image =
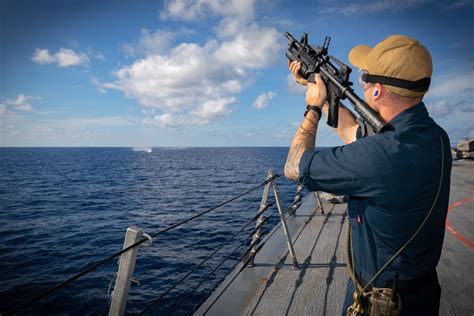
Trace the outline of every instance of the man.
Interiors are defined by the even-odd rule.
[[[341,105],[337,133],[346,145],[327,149],[314,150],[316,133],[322,110],[327,116],[326,87],[318,74],[314,83],[309,83],[298,75],[300,64],[292,62],[289,67],[297,82],[308,87],[306,94],[307,112],[293,139],[285,167],[285,176],[303,184],[311,191],[324,191],[337,194],[349,195],[348,215],[352,233],[352,250],[355,274],[364,287],[411,237],[419,230],[415,237],[394,261],[386,267],[369,287],[391,288],[395,272],[399,273],[399,293],[402,304],[402,315],[437,315],[439,309],[440,289],[435,268],[439,260],[444,237],[444,227],[449,197],[451,158],[448,135],[429,116],[422,99],[428,90],[432,71],[431,55],[418,41],[405,36],[395,35],[387,38],[374,47],[358,45],[349,52],[349,61],[360,69],[365,102],[380,115],[387,124],[380,133],[367,138],[367,126],[359,126],[353,113]],[[354,284],[349,282],[343,312],[353,303]],[[363,307],[368,303],[362,300]]]

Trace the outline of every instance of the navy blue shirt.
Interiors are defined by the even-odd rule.
[[[356,273],[363,282],[369,281],[375,274],[410,238],[418,228],[434,203],[440,182],[443,151],[444,159],[442,182],[440,194],[430,218],[415,239],[387,269],[379,276],[373,285],[379,287],[390,286],[395,271],[400,272],[400,281],[420,280],[434,270],[439,260],[443,243],[445,222],[449,198],[451,163],[452,165],[449,139],[446,133],[429,116],[424,104],[420,103],[396,116],[381,133],[370,137],[360,138],[353,143],[338,147],[305,152],[300,162],[300,181],[311,191],[324,191],[338,194],[349,195],[348,214],[353,234],[353,248]],[[444,144],[441,146],[440,137]]]

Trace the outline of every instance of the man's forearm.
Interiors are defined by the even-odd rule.
[[[296,181],[299,176],[299,164],[304,151],[309,150],[314,150],[315,146],[315,142],[316,134],[319,119],[319,114],[312,111],[309,111],[303,120],[298,128],[291,144],[287,159],[284,170],[285,176],[290,179]]]

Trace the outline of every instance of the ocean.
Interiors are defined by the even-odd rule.
[[[154,148],[151,152],[135,151],[131,148],[0,148],[0,277],[2,284],[0,291],[0,314],[80,271],[89,264],[97,261],[121,249],[127,227],[136,226],[151,234],[214,206],[263,182],[270,168],[281,175],[289,148]],[[127,314],[137,314],[163,293],[180,278],[251,220],[258,211],[263,189],[259,188],[248,195],[188,223],[155,238],[151,246],[140,247],[127,307]],[[117,270],[117,260],[113,260],[98,269],[35,303],[19,314],[29,315],[104,315],[108,313],[111,283]],[[250,242],[249,234],[255,226],[253,222],[241,235],[226,246],[203,267],[199,269],[148,311],[149,315],[166,314],[210,272],[240,244],[244,245],[182,304],[177,307],[174,314],[190,314],[196,307],[216,286],[240,258],[240,254]],[[277,182],[283,204],[286,208],[293,201],[296,185],[282,177]],[[273,216],[264,229],[270,229],[280,221],[274,206],[269,211]]]

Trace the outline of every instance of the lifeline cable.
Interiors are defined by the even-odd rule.
[[[261,235],[265,236],[272,228],[273,230],[272,234],[268,236],[258,245],[255,253],[249,257],[243,262],[238,260],[235,263],[229,271],[234,271],[237,265],[241,264],[241,267],[232,280],[226,287],[227,288],[232,282],[243,270],[248,264],[253,257],[262,249],[265,244],[269,239],[276,231],[275,227],[268,227],[263,231]],[[197,290],[197,289],[210,275],[209,273],[201,282],[198,286],[193,289],[190,293],[176,305],[174,307],[168,314],[173,312],[177,308],[184,302],[184,300]],[[241,258],[245,258],[245,257],[257,243],[260,240],[257,240],[251,244],[249,248],[241,254]],[[268,217],[259,225],[254,230],[250,235],[251,237],[257,229],[261,228],[262,225],[275,215],[274,213]],[[210,295],[210,293],[200,301],[197,305],[196,309],[199,308]],[[232,254],[222,261],[212,272],[216,271],[223,263],[229,259]],[[220,285],[229,274],[230,273],[227,273],[216,283]],[[301,193],[302,189],[297,191],[296,195],[297,194]],[[289,212],[291,206],[287,208],[287,212]],[[241,243],[238,248],[242,247],[243,243]],[[290,215],[287,215],[286,218],[287,220]],[[299,235],[295,238],[298,239]],[[237,250],[239,249],[235,249],[234,252]],[[297,208],[300,206],[298,204]],[[208,311],[207,309],[205,313]]]
[[[251,258],[249,258],[243,263],[238,259],[232,267],[231,267],[230,271],[234,271],[239,264],[245,266],[249,263]],[[232,279],[226,286],[225,288],[218,297],[220,297],[222,294],[235,279],[244,269],[239,269],[239,270]],[[266,240],[257,246],[257,253],[261,249],[266,242],[273,234],[266,237]],[[221,284],[229,274],[228,273],[222,277],[216,284]],[[209,295],[199,302],[196,309],[200,307],[211,293]],[[269,232],[273,227],[269,227],[262,233],[262,237]],[[184,302],[182,299],[174,309],[170,312],[172,312]],[[250,252],[251,248],[249,248],[243,253],[242,257],[243,256]],[[197,290],[197,289],[204,282],[202,281],[198,286],[193,289],[192,293]],[[221,265],[230,258],[230,254],[219,266]],[[215,302],[215,300],[211,305],[204,313],[205,315],[209,309]],[[239,245],[239,249],[243,244],[243,243]],[[272,214],[269,218],[275,215],[276,214]],[[207,277],[203,280],[206,280],[208,276]]]
[[[239,261],[236,262],[231,270],[232,271],[240,264],[241,264],[243,268],[240,268],[230,281],[227,284],[217,297],[214,300],[210,305],[204,312],[205,315],[209,310],[221,296],[224,292],[237,277],[243,271],[245,266],[249,263],[251,258],[248,258],[246,262],[242,263]],[[257,247],[257,249],[256,253],[258,253],[269,240],[277,231],[277,228],[281,226],[281,223],[272,229],[274,230],[267,236],[265,238]],[[202,305],[207,298],[201,300],[198,305],[198,308]],[[219,285],[227,276],[226,274],[219,282]],[[262,235],[266,234],[270,228],[267,228]],[[295,239],[295,243],[298,238],[299,238],[299,234],[298,234]],[[246,252],[247,254],[250,250],[250,247]],[[287,215],[286,218],[287,220],[290,215]],[[300,235],[301,233],[303,231],[300,231]]]
[[[256,215],[245,225],[239,230],[226,240],[218,247],[207,257],[198,264],[173,285],[169,288],[156,299],[148,305],[141,311],[139,315],[142,315],[153,306],[157,304],[170,292],[190,275],[210,259],[227,244],[234,239],[237,235],[243,231],[259,217],[265,211],[269,208],[275,204],[273,203],[269,203]],[[253,236],[253,231],[252,234]]]
[[[225,258],[211,271],[202,279],[200,283],[195,286],[192,290],[185,295],[185,297],[172,307],[170,311],[167,312],[167,315],[170,315],[172,313],[186,301],[207,279],[212,275],[228,260],[248,241],[248,239],[244,239],[244,241],[235,247],[233,251]],[[264,220],[266,221],[270,218],[274,216],[276,214],[273,214],[268,217]],[[241,256],[244,256],[249,252],[251,248],[250,248]],[[263,235],[271,228],[267,228],[262,235]],[[237,259],[237,263],[241,262]],[[253,235],[253,233],[249,235]],[[234,267],[236,266],[235,264]]]
[[[5,312],[5,315],[10,315],[22,310],[41,299],[50,294],[85,275],[122,254],[149,240],[149,238],[143,238],[137,242],[109,256],[94,263],[88,265],[83,270],[64,281],[53,286],[36,295],[24,302],[17,305]],[[209,209],[195,215],[183,221],[150,235],[152,238],[169,231],[190,221],[206,214],[231,202],[265,185],[279,177],[279,175],[274,175],[258,185],[244,192]]]

